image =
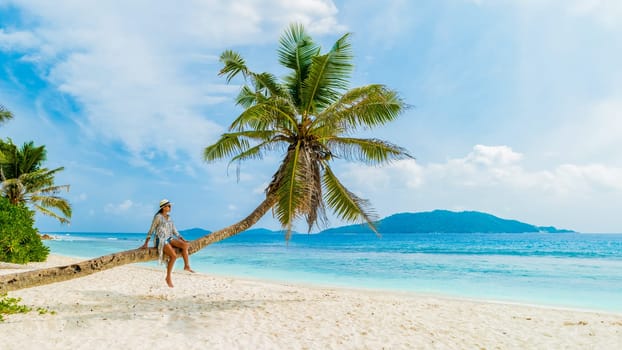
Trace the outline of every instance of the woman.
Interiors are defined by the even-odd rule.
[[[182,251],[182,255],[184,262],[184,271],[195,272],[190,268],[188,254],[189,243],[180,235],[169,216],[172,203],[166,199],[160,200],[160,209],[154,216],[151,226],[147,234],[146,241],[141,247],[146,249],[152,234],[156,234],[156,243],[159,254],[159,262],[162,263],[163,259],[163,253],[167,255],[168,259],[166,281],[169,287],[174,287],[171,278],[171,274],[177,255],[175,248],[180,248]]]

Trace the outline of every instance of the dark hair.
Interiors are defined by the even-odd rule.
[[[161,214],[163,210],[164,207],[160,208],[154,215],[154,219],[158,214]]]

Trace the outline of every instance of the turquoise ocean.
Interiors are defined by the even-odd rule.
[[[385,234],[380,238],[372,234],[295,234],[288,243],[281,234],[244,233],[209,246],[190,257],[194,269],[202,273],[316,285],[413,292],[462,298],[487,300],[622,313],[622,234],[535,233],[531,234],[487,234],[459,233]],[[85,258],[92,258],[138,247],[144,242],[145,234],[141,233],[52,233],[57,239],[44,241],[53,254]],[[183,263],[179,258],[175,270],[180,270]],[[145,265],[159,266],[154,262]]]

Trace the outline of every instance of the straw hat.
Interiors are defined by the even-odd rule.
[[[171,205],[174,203],[172,203],[167,199],[162,199],[159,204],[160,209],[167,205]]]

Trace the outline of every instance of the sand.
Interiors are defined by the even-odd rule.
[[[173,273],[174,289],[168,288],[164,282],[165,272],[161,269],[131,265],[117,268],[74,280],[11,292],[9,296],[22,298],[23,305],[55,311],[41,314],[35,311],[25,314],[8,315],[0,325],[0,349],[283,349],[622,349],[622,314],[593,312],[457,299],[415,294],[333,288],[269,282],[182,272]],[[45,264],[29,264],[30,268],[68,263],[71,259],[52,255]],[[0,273],[11,273],[19,270],[0,265]]]

